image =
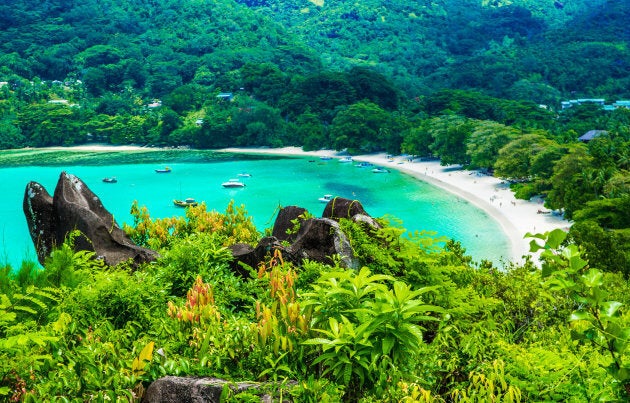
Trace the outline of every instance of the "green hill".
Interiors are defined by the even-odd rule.
[[[63,1],[20,1],[0,6],[0,76],[5,82],[14,74],[26,79],[64,80],[69,76],[83,80],[91,93],[96,95],[129,87],[139,90],[146,96],[159,97],[184,84],[196,82],[229,91],[235,84],[235,72],[246,63],[272,63],[284,72],[302,74],[321,68],[344,71],[356,66],[369,67],[389,78],[409,96],[425,95],[443,88],[476,89],[495,96],[544,102],[557,101],[562,97],[581,96],[628,97],[630,62],[627,46],[629,35],[627,25],[630,5],[623,1],[470,1],[409,2],[400,0],[351,2],[339,1],[250,0],[234,1],[88,1],[83,2]]]

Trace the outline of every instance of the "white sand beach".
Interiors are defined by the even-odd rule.
[[[529,255],[529,239],[524,238],[526,233],[543,233],[557,228],[569,230],[571,223],[546,209],[539,200],[528,201],[516,199],[507,184],[500,179],[472,171],[463,170],[460,166],[441,166],[439,160],[423,161],[416,159],[410,161],[408,157],[396,156],[390,158],[384,153],[353,156],[354,161],[363,161],[403,172],[421,180],[439,187],[467,200],[484,211],[499,223],[511,244],[511,260],[518,263],[522,262],[525,255]],[[345,155],[332,150],[304,151],[298,147],[286,147],[282,148],[227,148],[215,151],[248,154],[267,154],[297,156],[325,156],[338,157]],[[92,144],[69,147],[52,147],[45,150],[108,151],[158,151],[164,149],[137,146]],[[532,260],[537,261],[535,254]]]
[[[460,166],[441,166],[439,161],[435,160],[430,161],[410,160],[406,157],[396,156],[390,158],[384,153],[376,154],[353,156],[353,160],[369,162],[375,165],[397,170],[444,189],[467,200],[484,211],[499,223],[511,243],[511,260],[518,263],[522,262],[525,255],[529,255],[529,239],[524,238],[526,233],[543,233],[557,228],[568,229],[572,223],[553,213],[543,206],[541,201],[534,200],[530,201],[516,199],[506,183],[500,179],[472,171],[463,170]],[[285,155],[298,156],[323,156],[340,157],[338,152],[327,150],[306,152],[297,147],[278,148],[228,148],[217,151],[237,153]],[[537,258],[533,256],[535,263]]]

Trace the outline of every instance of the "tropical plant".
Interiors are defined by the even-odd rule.
[[[532,252],[542,250],[541,257],[543,261],[542,274],[550,290],[565,293],[575,301],[575,308],[568,319],[571,323],[573,339],[581,343],[590,343],[609,356],[609,361],[606,367],[606,372],[618,382],[617,395],[609,398],[624,399],[630,395],[630,363],[626,357],[630,340],[630,327],[627,316],[621,311],[622,303],[610,299],[604,287],[604,274],[600,270],[590,267],[577,246],[572,244],[562,246],[567,234],[563,231],[558,229],[545,234],[527,234],[535,239],[530,243]],[[543,244],[539,244],[536,240],[541,240]]]
[[[424,303],[421,296],[434,290],[428,287],[412,291],[409,286],[384,275],[372,275],[366,267],[356,273],[349,271],[336,271],[324,273],[313,287],[313,291],[305,293],[304,307],[312,318],[313,331],[322,335],[308,340],[303,344],[319,346],[322,352],[312,363],[321,363],[323,375],[327,375],[336,383],[346,386],[351,398],[361,391],[376,388],[383,391],[401,373],[408,373],[423,344],[423,324],[432,321],[438,321],[439,317],[429,314],[443,312],[442,308]],[[382,371],[389,371],[387,376],[382,377]]]

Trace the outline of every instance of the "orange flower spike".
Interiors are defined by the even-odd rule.
[[[262,279],[266,271],[266,267],[264,263],[265,262],[260,262],[259,265],[258,274],[258,278],[261,279]]]
[[[177,309],[172,301],[168,301],[167,305],[168,307],[167,313],[170,317],[174,317],[177,311]]]

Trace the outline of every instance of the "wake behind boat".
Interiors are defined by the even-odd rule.
[[[226,182],[222,183],[222,186],[225,188],[241,188],[246,186],[245,183],[240,182],[240,180],[238,179],[230,179]]]

